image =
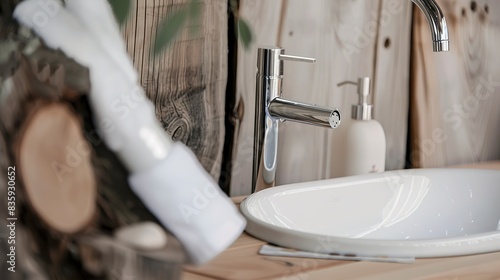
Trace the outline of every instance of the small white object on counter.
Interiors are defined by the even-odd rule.
[[[327,254],[323,253],[303,251],[285,248],[269,245],[263,245],[259,251],[259,254],[264,255],[270,256],[287,257],[308,258],[323,259],[335,260],[358,261],[385,262],[396,263],[410,264],[415,262],[415,257],[398,257],[376,256],[365,256],[347,255],[343,255],[331,253]]]
[[[165,247],[167,243],[167,236],[163,228],[157,224],[152,222],[140,222],[135,224],[125,226],[118,229],[114,234],[115,238],[121,242],[137,249],[146,250],[157,250]]]

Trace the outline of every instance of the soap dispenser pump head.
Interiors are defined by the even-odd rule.
[[[370,93],[370,77],[361,77],[363,78],[358,78],[358,82],[346,81],[339,83],[338,86],[342,86],[348,84],[356,85],[358,89],[357,93],[359,98],[358,100],[358,104],[352,104],[352,111],[351,118],[357,120],[363,120],[367,121],[372,119],[372,113],[373,105],[368,104],[368,96]]]

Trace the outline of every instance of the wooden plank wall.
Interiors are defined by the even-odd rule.
[[[355,80],[359,77],[368,76],[373,78],[375,116],[382,124],[386,132],[388,147],[387,169],[404,168],[406,141],[408,102],[410,21],[411,2],[399,0],[379,0],[375,1],[357,0],[313,0],[309,1],[295,0],[267,1],[261,0],[241,0],[241,15],[249,20],[256,39],[250,51],[239,50],[237,95],[244,108],[237,133],[237,147],[235,151],[231,187],[231,195],[248,194],[251,189],[254,105],[256,62],[256,51],[259,46],[277,45],[285,48],[287,53],[318,58],[316,64],[285,62],[284,98],[338,108],[343,112],[343,121],[348,121],[352,104],[356,102],[355,88],[337,88],[337,83],[347,80]],[[280,130],[277,183],[282,184],[326,178],[330,177],[330,164],[334,160],[331,156],[332,150],[341,148],[336,143],[334,131],[295,123],[282,123]]]
[[[419,9],[415,12],[413,45],[410,47],[411,1],[395,0],[341,0],[337,1],[321,0],[304,1],[300,0],[241,0],[241,15],[251,23],[256,39],[250,51],[239,48],[238,58],[237,99],[238,109],[231,186],[231,195],[249,194],[251,188],[256,52],[258,46],[277,45],[284,47],[289,54],[317,57],[317,63],[313,65],[291,62],[285,64],[284,96],[289,99],[340,108],[344,115],[344,124],[348,122],[351,104],[356,102],[355,88],[338,89],[336,84],[344,80],[353,80],[361,76],[373,77],[373,98],[375,106],[375,117],[383,125],[387,139],[387,169],[403,168],[405,163],[410,71],[410,50],[412,46],[412,132],[410,161],[417,167],[435,167],[500,158],[500,146],[497,139],[500,134],[500,113],[495,108],[499,101],[500,64],[496,62],[495,46],[499,36],[499,20],[493,16],[500,8],[500,4],[492,0],[471,1],[459,0],[439,0],[448,18],[452,51],[445,54],[432,54],[428,27]],[[158,116],[169,133],[192,148],[208,171],[217,179],[219,175],[224,135],[224,100],[227,66],[227,2],[222,0],[212,1],[204,0],[205,11],[200,32],[193,39],[187,32],[158,59],[152,61],[149,46],[159,21],[187,0],[136,1],[137,8],[125,30],[128,48],[141,75],[141,82],[150,98],[155,102]],[[333,150],[343,148],[336,145],[335,131],[292,123],[283,123],[280,130],[278,184],[329,178]]]
[[[436,167],[500,159],[500,109],[500,59],[498,55],[498,44],[500,37],[500,2],[491,0],[441,0],[440,3],[448,20],[451,44],[451,52],[435,54],[429,50],[430,40],[427,30],[427,25],[422,16],[415,14],[412,61],[414,74],[412,78],[412,134],[413,132],[411,159],[416,167]]]
[[[141,84],[145,90],[148,97],[155,103],[157,116],[161,121],[166,131],[170,133],[174,140],[183,142],[193,150],[206,170],[218,181],[222,159],[222,152],[224,141],[224,114],[225,90],[227,78],[227,2],[223,0],[203,0],[203,14],[196,33],[189,32],[191,25],[186,26],[179,38],[158,57],[154,58],[151,49],[151,44],[155,38],[158,24],[166,17],[190,0],[136,0],[134,9],[123,32],[125,36],[128,51],[133,59],[134,65],[139,72]]]

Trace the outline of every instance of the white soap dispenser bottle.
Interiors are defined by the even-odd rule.
[[[353,104],[352,109],[351,120],[343,123],[336,131],[334,138],[337,142],[332,151],[332,159],[331,172],[332,177],[339,177],[380,172],[385,171],[386,144],[385,133],[380,123],[373,119],[372,113],[373,105],[368,104],[368,96],[370,92],[370,77],[359,78],[357,83],[348,81],[338,84],[339,87],[348,84],[357,85],[359,98],[358,104]]]

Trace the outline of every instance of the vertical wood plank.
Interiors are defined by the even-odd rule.
[[[500,11],[500,2],[483,0],[470,2],[463,0],[458,1],[442,0],[441,4],[448,21],[451,51],[447,53],[432,53],[430,35],[423,15],[415,14],[412,61],[414,74],[412,85],[412,116],[413,132],[411,158],[415,167],[437,167],[496,159],[500,158],[500,146],[498,142],[500,135],[500,112],[497,107],[500,102],[500,65],[497,53],[497,47],[500,36],[500,19],[496,16]]]
[[[257,48],[260,46],[272,46],[278,44],[279,29],[282,0],[265,1],[247,0],[240,0],[240,13],[249,23],[255,37],[254,42],[249,50],[245,50],[240,44],[238,51],[237,88],[237,103],[241,107],[234,110],[239,109],[237,129],[235,133],[235,150],[233,158],[232,174],[231,178],[231,196],[246,195],[251,192],[253,151],[255,95],[255,83],[257,67]]]
[[[243,101],[244,116],[241,122],[233,170],[232,195],[249,194],[251,187],[255,78],[256,66],[256,48],[265,45],[278,45],[285,48],[287,53],[318,58],[315,65],[290,62],[285,63],[284,87],[283,96],[289,99],[338,108],[342,111],[344,125],[349,125],[351,107],[357,100],[355,88],[337,88],[337,84],[345,80],[355,80],[359,77],[372,76],[375,110],[375,117],[382,123],[388,139],[387,170],[404,167],[408,107],[409,53],[410,2],[397,0],[363,1],[336,1],[316,0],[312,1],[284,0],[279,4],[275,1],[242,1],[242,16],[249,20],[256,36],[256,42],[250,53],[240,52],[238,74],[238,93]],[[328,178],[338,149],[342,149],[334,130],[325,129],[287,122],[280,124],[280,132],[277,183],[282,184]],[[389,47],[384,47],[387,37],[390,41]]]
[[[411,25],[411,13],[413,5],[410,1],[392,0],[383,0],[381,9],[379,13],[379,34],[377,42],[376,62],[373,90],[374,117],[383,126],[386,137],[386,170],[401,169],[405,167],[408,126],[409,96],[410,69]]]
[[[337,83],[347,80],[355,80],[361,76],[373,76],[374,55],[377,29],[371,34],[365,34],[368,25],[373,19],[372,11],[376,14],[379,8],[380,1],[366,1],[362,0],[350,1],[310,1],[290,0],[288,4],[281,37],[282,45],[286,48],[288,53],[316,57],[318,62],[313,65],[298,63],[285,63],[284,87],[283,92],[284,97],[288,99],[332,107],[339,107],[344,116],[343,121],[350,117],[350,107],[357,99],[355,95],[351,93],[356,89],[346,88],[338,88]],[[329,162],[334,160],[332,154],[335,149],[339,149],[335,130],[315,127],[293,123],[284,123],[280,131],[277,179],[277,184],[283,184],[321,179],[329,176]]]
[[[227,77],[227,4],[225,0],[199,0],[203,7],[203,12],[195,33],[190,32],[191,26],[186,26],[182,31],[178,39],[166,49],[161,55],[154,57],[151,47],[157,34],[157,27],[163,20],[190,0],[135,0],[135,8],[124,30],[128,51],[133,58],[134,65],[138,70],[141,84],[145,90],[147,95],[155,105],[156,113],[166,131],[171,135],[174,140],[187,144],[195,153],[206,170],[217,180],[219,176],[224,138],[224,112],[225,88]]]

